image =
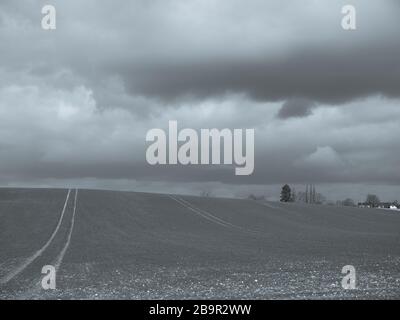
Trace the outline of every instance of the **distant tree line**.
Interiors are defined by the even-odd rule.
[[[305,191],[296,192],[294,188],[295,187],[291,188],[288,184],[282,186],[280,197],[280,202],[302,202],[310,204],[318,204],[335,205],[335,203],[331,201],[328,201],[324,195],[316,191],[316,188],[314,184],[307,184],[305,187]],[[358,203],[358,206],[364,207],[377,208],[396,208],[400,209],[400,205],[398,201],[390,202],[381,202],[378,196],[374,194],[368,194],[364,203]],[[357,205],[354,200],[350,198],[346,198],[346,199],[336,202],[336,206],[356,207]]]
[[[304,191],[296,192],[295,187],[291,188],[287,183],[281,188],[280,201],[283,202],[304,202],[310,204],[324,204],[326,201],[326,197],[320,193],[316,191],[315,185],[311,184],[307,184]]]

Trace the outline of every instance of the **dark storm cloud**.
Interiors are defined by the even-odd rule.
[[[400,25],[398,5],[391,1],[369,3],[354,1],[357,11],[358,30],[348,33],[340,28],[342,2],[334,2],[322,5],[314,3],[252,1],[244,3],[240,1],[212,1],[208,3],[175,0],[171,1],[160,1],[104,2],[101,6],[89,0],[79,6],[74,2],[62,3],[54,2],[58,8],[59,28],[54,34],[43,35],[39,27],[37,4],[32,0],[25,6],[7,0],[1,5],[5,13],[32,28],[30,37],[25,44],[14,42],[4,54],[16,68],[28,65],[35,68],[43,64],[54,71],[62,67],[70,69],[94,89],[100,104],[110,104],[103,84],[106,77],[119,77],[127,94],[154,97],[166,102],[189,97],[199,99],[234,92],[247,94],[254,99],[265,101],[277,101],[295,97],[300,97],[323,103],[339,104],[361,97],[377,94],[399,97],[400,65],[400,42],[396,41]],[[30,61],[14,52],[30,44]],[[38,43],[43,50],[37,49]]]
[[[309,100],[305,99],[292,99],[287,101],[282,105],[282,106],[280,110],[279,109],[278,117],[282,119],[285,119],[293,117],[304,117],[309,115],[312,113],[312,109],[315,107],[315,103]]]
[[[319,29],[322,23],[313,12],[291,2],[290,5],[296,7],[303,16],[305,25],[296,30],[296,26],[290,25],[291,16],[285,16],[288,4],[283,4],[275,9],[282,14],[281,27],[275,30],[277,39],[265,36],[270,28],[269,24],[258,21],[260,29],[243,30],[232,36],[236,23],[245,24],[253,17],[244,15],[245,21],[238,22],[224,17],[211,17],[222,21],[207,21],[212,26],[216,25],[217,31],[210,30],[204,24],[203,29],[191,28],[189,19],[188,36],[174,29],[164,32],[154,27],[151,33],[153,37],[149,42],[139,39],[140,45],[154,47],[155,51],[148,56],[135,59],[124,59],[109,65],[107,72],[116,72],[123,80],[128,91],[134,94],[140,94],[159,98],[163,100],[174,100],[178,98],[193,97],[197,99],[234,92],[244,93],[255,99],[263,101],[276,101],[296,97],[301,97],[322,103],[339,104],[361,97],[378,94],[394,97],[400,97],[400,69],[400,42],[395,40],[400,26],[400,20],[391,18],[385,20],[377,15],[383,10],[374,11],[374,6],[368,7],[358,6],[359,29],[352,33],[347,33],[339,28],[340,17],[340,6],[332,4],[331,11],[324,11],[327,15],[327,27]],[[271,14],[268,7],[264,7],[264,14],[257,14],[255,19],[264,19],[268,22]],[[259,44],[247,43],[246,37],[258,38]],[[240,10],[237,5],[227,6],[232,10]],[[181,41],[174,40],[172,32],[177,34]],[[226,34],[217,29],[228,27]],[[290,33],[289,40],[284,39],[286,33]],[[304,34],[312,31],[313,38]],[[375,13],[374,19],[369,20],[369,16]],[[158,46],[158,40],[166,47]],[[161,40],[163,36],[167,38],[166,42]],[[225,35],[228,40],[224,47]],[[390,1],[386,5],[390,11]],[[288,46],[289,41],[296,43]]]
[[[222,95],[228,92],[242,92],[257,100],[268,101],[276,101],[299,96],[322,103],[339,104],[361,97],[377,94],[382,94],[392,97],[400,97],[400,72],[398,66],[400,62],[400,44],[378,44],[376,48],[370,47],[367,54],[362,49],[337,52],[337,48],[309,48],[307,52],[289,53],[289,57],[276,59],[272,61],[260,58],[247,61],[209,61],[171,64],[167,62],[160,66],[140,66],[120,72],[126,84],[132,93],[138,93],[158,97],[169,100],[181,97],[192,96],[199,99],[214,95]]]

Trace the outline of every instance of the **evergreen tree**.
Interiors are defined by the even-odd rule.
[[[291,199],[291,189],[289,185],[287,184],[286,184],[282,187],[280,201],[283,202],[289,202]]]

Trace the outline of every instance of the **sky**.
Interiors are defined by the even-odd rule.
[[[178,0],[117,0],[21,1],[1,0],[0,9],[0,186],[107,188],[111,189],[198,194],[205,190],[219,196],[244,196],[253,193],[277,200],[281,184],[290,183],[300,192],[306,183],[312,183],[331,200],[343,199],[348,196],[360,202],[369,193],[376,193],[385,201],[400,200],[400,36],[400,2],[393,0],[352,1]],[[153,128],[168,128],[168,120],[177,120],[179,128],[255,129],[255,170],[251,176],[235,176],[232,168],[225,166],[153,166],[146,163],[146,133]],[[352,4],[356,9],[357,30],[343,31],[341,9],[344,4]],[[41,29],[42,7],[46,4],[54,5],[57,13],[57,30]]]

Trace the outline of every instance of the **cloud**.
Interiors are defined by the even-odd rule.
[[[0,40],[3,45],[0,55],[0,116],[3,121],[0,130],[0,179],[5,184],[20,181],[104,181],[136,181],[135,185],[185,183],[214,183],[226,185],[247,185],[278,184],[284,181],[299,183],[312,180],[317,183],[367,183],[400,184],[398,147],[400,108],[400,44],[398,38],[400,7],[396,1],[372,2],[356,1],[358,31],[346,32],[340,28],[342,1],[322,3],[317,1],[289,2],[254,0],[244,2],[239,0],[220,1],[206,0],[103,1],[101,5],[94,1],[16,1],[2,0],[0,4]],[[169,120],[178,120],[179,127],[202,128],[256,128],[255,173],[250,177],[235,177],[230,170],[212,167],[152,167],[145,163],[145,133],[152,128],[166,128]],[[57,30],[52,32],[43,31],[40,27],[41,4],[54,4],[57,10]]]
[[[336,151],[332,147],[328,146],[319,147],[312,153],[295,162],[296,165],[300,167],[312,168],[314,167],[326,169],[332,168],[339,169],[345,165],[344,161]]]
[[[9,44],[2,49],[2,63],[11,69],[54,74],[62,68],[70,71],[92,89],[100,106],[126,102],[130,100],[118,101],[108,91],[109,78],[121,80],[125,95],[153,97],[165,102],[191,98],[199,100],[228,93],[240,93],[261,101],[280,101],[300,97],[320,103],[340,104],[362,97],[381,94],[391,97],[399,97],[400,70],[396,67],[400,61],[400,44],[395,40],[400,27],[399,8],[395,1],[375,2],[354,1],[359,23],[357,31],[348,33],[340,28],[342,1],[333,1],[328,4],[311,1],[298,3],[252,0],[245,3],[241,1],[189,1],[176,0],[147,2],[138,0],[133,2],[119,1],[104,1],[101,7],[91,0],[81,4],[75,1],[55,2],[59,18],[58,29],[51,34],[40,29],[40,7],[34,0],[22,5],[12,1],[2,1],[1,5],[3,21],[8,21],[0,33],[1,39]]]
[[[305,117],[311,114],[312,113],[312,109],[315,107],[315,103],[309,100],[305,99],[292,99],[287,101],[282,105],[282,106],[277,116],[282,119],[285,119],[293,117]]]
[[[229,184],[270,184],[290,181],[297,183],[313,180],[320,183],[335,182],[377,182],[398,183],[400,179],[398,172],[399,160],[398,149],[394,148],[400,130],[397,122],[392,120],[400,116],[400,109],[395,107],[399,101],[378,98],[346,105],[342,108],[319,108],[307,118],[294,118],[290,123],[280,121],[274,116],[281,106],[277,103],[266,106],[275,112],[263,114],[266,107],[263,103],[256,103],[243,96],[234,96],[181,105],[174,108],[165,109],[163,113],[144,119],[124,108],[99,108],[91,90],[83,86],[67,90],[50,90],[45,86],[12,86],[0,88],[0,117],[7,120],[0,129],[0,176],[3,183],[27,180],[59,179],[63,180],[80,179],[97,179],[149,181],[166,181],[179,183],[198,182],[217,182]],[[146,132],[153,128],[167,128],[169,119],[177,119],[179,130],[188,127],[198,130],[202,128],[226,128],[254,127],[256,132],[255,158],[255,174],[248,177],[236,177],[231,170],[216,166],[150,166],[145,162]],[[377,112],[373,107],[379,105],[381,115],[392,112],[392,118],[381,117],[379,122],[371,122],[370,117]],[[360,123],[357,111],[361,104],[365,106],[364,121]],[[243,115],[239,120],[234,116],[238,113]]]

